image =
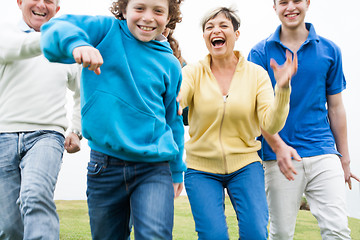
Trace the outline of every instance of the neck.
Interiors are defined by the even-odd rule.
[[[287,28],[282,25],[281,30],[280,37],[280,41],[286,46],[294,53],[298,51],[298,50],[301,46],[306,40],[308,36],[309,32],[306,28],[305,22],[298,27],[296,28]]]
[[[211,56],[211,68],[212,70],[216,69],[220,69],[224,70],[227,69],[232,69],[237,66],[238,61],[238,59],[235,54],[236,53],[232,53],[232,54],[226,57],[221,57],[219,58]]]
[[[298,27],[296,28],[288,28],[284,27],[284,25],[281,26],[280,40],[283,42],[297,42],[301,41],[303,42],[307,39],[309,32],[306,28],[305,22]]]

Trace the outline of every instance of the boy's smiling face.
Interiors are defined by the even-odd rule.
[[[36,31],[40,31],[40,27],[45,23],[55,16],[55,14],[59,11],[60,7],[58,5],[58,0],[17,0],[18,5],[22,12],[23,18],[25,22],[28,26],[32,28]]]
[[[158,36],[164,31],[166,26],[169,21],[169,0],[130,0],[126,8],[126,12],[123,12],[123,17],[127,20],[127,24],[130,31],[134,36],[136,38],[141,41],[146,42],[150,41],[154,39]]]

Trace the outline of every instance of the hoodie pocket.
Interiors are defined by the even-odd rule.
[[[102,91],[96,91],[90,98],[82,110],[82,124],[83,134],[85,138],[99,146],[112,149],[114,151],[122,151],[132,153],[137,153],[140,151],[144,154],[155,151],[155,146],[151,144],[153,140],[154,136],[156,118],[152,115],[131,105],[119,97]]]

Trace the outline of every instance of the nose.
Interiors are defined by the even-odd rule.
[[[148,10],[144,12],[143,17],[142,16],[143,21],[147,22],[151,22],[155,19],[154,18],[153,14],[151,10]]]
[[[296,6],[295,8],[295,5],[293,1],[289,1],[287,8],[288,11],[292,11],[295,10]]]
[[[36,6],[41,9],[45,9],[46,7],[44,0],[41,0],[37,1],[37,2]]]
[[[221,31],[221,30],[220,26],[216,26],[216,24],[213,28],[213,33],[220,33]]]

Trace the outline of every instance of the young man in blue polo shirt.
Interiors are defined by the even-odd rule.
[[[270,64],[270,58],[274,58],[278,62],[285,62],[285,51],[289,50],[298,56],[298,70],[291,83],[292,90],[289,115],[285,126],[279,134],[273,135],[263,132],[264,139],[262,153],[265,169],[266,192],[269,206],[270,220],[270,239],[293,239],[297,214],[303,193],[306,195],[312,214],[317,218],[323,239],[350,239],[345,198],[345,182],[351,187],[351,178],[360,180],[350,172],[350,160],[348,150],[346,116],[342,100],[341,92],[347,87],[342,68],[341,50],[332,42],[316,34],[313,24],[305,23],[305,16],[310,4],[310,0],[274,0],[274,9],[282,24],[277,29],[271,36],[257,44],[251,51],[249,55],[249,60],[262,66],[267,70],[274,86],[276,82]]]

